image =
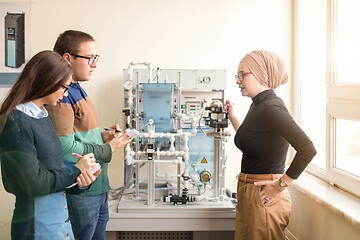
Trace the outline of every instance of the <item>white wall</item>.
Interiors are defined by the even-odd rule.
[[[291,220],[288,228],[295,237],[299,240],[328,240],[351,239],[360,239],[360,230],[359,225],[348,220],[341,214],[320,203],[302,192],[295,187],[290,187],[289,189],[292,200],[292,205]]]
[[[67,29],[78,29],[92,34],[97,41],[97,50],[100,55],[99,66],[95,73],[91,82],[85,84],[85,88],[97,107],[100,123],[104,126],[113,124],[119,111],[123,109],[122,68],[127,68],[130,61],[151,61],[155,67],[166,68],[219,68],[227,70],[229,90],[226,95],[238,103],[239,112],[242,117],[246,113],[250,100],[241,98],[233,76],[236,72],[238,63],[247,52],[256,49],[269,49],[277,52],[286,58],[290,60],[291,18],[291,1],[285,0],[235,0],[215,1],[201,0],[193,1],[189,0],[181,1],[158,0],[152,1],[140,0],[130,1],[108,0],[103,1],[89,0],[73,0],[57,1],[40,0],[32,2],[32,53],[45,49],[51,49],[59,33]],[[110,165],[110,179],[119,179],[111,182],[113,186],[119,186],[122,182],[122,164],[115,164],[123,161],[117,160]],[[235,165],[235,172],[239,171],[239,160],[232,161]],[[286,97],[286,87],[282,87],[283,93]]]
[[[251,50],[264,49],[275,51],[284,57],[290,65],[291,53],[292,0],[151,0],[134,0],[130,1],[120,0],[60,0],[33,0],[31,7],[31,45],[33,54],[45,49],[51,49],[59,33],[67,29],[76,29],[90,33],[96,40],[97,51],[101,55],[99,63],[92,80],[83,86],[91,97],[97,109],[102,127],[113,124],[117,115],[123,107],[122,70],[128,67],[129,61],[151,61],[154,67],[170,68],[227,69],[227,97],[234,101],[238,110],[240,119],[244,117],[247,111],[250,101],[241,97],[233,76],[236,74],[237,66],[242,57]],[[233,146],[233,139],[229,138],[226,149],[229,154],[227,172],[227,185],[235,190],[236,185],[235,176],[240,170],[241,153]],[[2,224],[10,220],[13,203],[9,204],[4,197],[9,198],[9,194],[0,189],[0,239],[8,239],[10,225],[1,228]],[[118,152],[109,167],[109,174],[112,187],[121,187],[123,176],[123,163],[122,152]],[[287,101],[290,84],[276,91]]]

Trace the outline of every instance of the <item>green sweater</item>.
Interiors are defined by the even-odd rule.
[[[62,163],[62,152],[61,145],[49,119],[50,118],[36,119],[28,116],[20,111],[14,110],[8,117],[4,128],[0,136],[1,152],[1,169],[4,187],[8,191],[21,198],[27,198],[31,196],[38,196],[61,191],[76,181],[76,177],[80,174],[80,170],[76,167],[66,168]]]
[[[62,153],[61,144],[57,135],[48,117],[39,119],[33,118],[18,110],[14,110],[8,115],[6,123],[0,135],[0,146],[1,172],[3,184],[6,191],[15,195],[16,199],[14,212],[12,222],[12,239],[35,239],[38,233],[44,231],[51,236],[55,237],[64,230],[63,225],[67,222],[59,221],[59,219],[67,219],[67,211],[63,211],[66,204],[65,194],[59,193],[76,181],[76,177],[80,174],[80,170],[75,167],[66,168],[62,161]],[[53,219],[57,219],[56,224],[51,224]],[[50,198],[53,202],[45,203]],[[45,226],[45,230],[40,226]]]
[[[64,97],[56,106],[46,106],[51,120],[55,129],[59,135],[63,150],[63,161],[67,164],[74,164],[79,160],[73,156],[72,153],[76,153],[82,155],[89,153],[94,153],[96,160],[101,166],[102,172],[86,191],[82,191],[78,188],[72,188],[66,191],[68,193],[82,195],[98,195],[110,190],[110,187],[107,172],[108,164],[111,160],[112,154],[111,148],[109,144],[103,142],[100,129],[96,110],[82,87],[77,83],[71,83],[68,92],[68,97]]]

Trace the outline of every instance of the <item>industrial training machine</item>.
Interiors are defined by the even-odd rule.
[[[125,167],[124,185],[121,192],[123,196],[109,206],[116,206],[107,228],[109,230],[123,230],[116,222],[128,224],[126,230],[146,230],[148,225],[141,224],[142,229],[135,223],[140,221],[144,221],[151,225],[157,222],[158,227],[150,229],[164,230],[173,228],[167,226],[171,221],[168,216],[173,220],[178,218],[177,214],[183,213],[184,209],[193,209],[188,217],[191,219],[194,213],[197,217],[199,212],[204,213],[221,214],[214,217],[216,221],[225,217],[232,224],[227,228],[232,228],[234,215],[234,205],[226,194],[225,181],[226,155],[224,146],[228,136],[228,119],[223,107],[226,84],[226,70],[218,69],[205,70],[201,69],[168,69],[152,68],[151,62],[131,62],[128,68],[123,70],[124,82],[124,108],[122,112],[126,117],[126,132],[135,131],[136,135],[131,143],[126,146],[124,151]],[[130,217],[138,227],[129,227]],[[218,226],[228,223],[224,222]]]

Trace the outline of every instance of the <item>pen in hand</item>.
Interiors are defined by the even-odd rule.
[[[73,155],[74,156],[79,159],[83,158],[82,157],[82,156],[76,153],[72,153]]]
[[[93,174],[99,170],[101,169],[101,165],[99,163],[95,163],[97,164],[93,167],[92,168],[91,170]],[[73,156],[79,159],[81,159],[83,156],[76,153],[72,153]]]
[[[91,172],[92,174],[96,174],[96,171],[97,173],[100,169],[101,171],[101,165],[99,163],[95,163],[97,164],[93,167],[92,166]],[[83,156],[79,154],[75,153],[72,153],[73,156],[79,159],[81,159]],[[78,182],[76,182],[67,187],[65,188],[71,188],[78,184]]]
[[[106,128],[103,129],[106,131],[112,131],[112,129]],[[117,133],[123,132],[120,130],[113,130]]]

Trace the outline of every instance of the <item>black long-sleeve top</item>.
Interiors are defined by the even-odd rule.
[[[307,136],[293,119],[287,110],[283,101],[275,94],[274,90],[266,90],[252,98],[253,103],[251,105],[247,115],[237,132],[234,139],[236,145],[243,153],[241,168],[241,173],[254,174],[280,174],[284,173],[285,168],[285,164],[289,143],[297,152],[291,164],[286,173],[290,178],[297,179],[316,154],[316,151],[313,144]]]

